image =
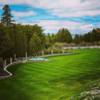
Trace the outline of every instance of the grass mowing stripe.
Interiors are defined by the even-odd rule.
[[[29,100],[69,100],[70,96],[75,95],[78,93],[87,89],[94,84],[100,84],[100,60],[100,49],[83,49],[85,50],[72,51],[78,53],[74,55],[63,56],[51,57],[47,58],[50,59],[46,62],[35,62],[23,64],[19,64],[8,68],[10,71],[14,73],[14,76],[4,80],[0,80],[0,99],[5,100]],[[13,96],[12,94],[13,92]]]

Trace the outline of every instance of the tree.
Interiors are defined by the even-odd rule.
[[[59,42],[63,42],[70,43],[72,41],[72,37],[71,34],[67,29],[63,28],[64,29],[60,29],[57,34],[56,37],[56,41]]]
[[[6,27],[5,27],[2,25],[0,25],[0,57],[5,58],[12,56],[12,46],[13,48],[12,43],[14,42],[12,42],[9,34],[10,32],[10,28]]]
[[[3,8],[3,13],[1,19],[1,23],[5,26],[11,26],[13,20],[11,19],[12,17],[9,5],[5,5]]]
[[[3,27],[0,23],[0,57],[3,57],[5,47],[4,49],[4,47],[6,38],[4,37],[6,37],[3,29]]]
[[[79,44],[81,40],[81,39],[79,34],[75,34],[74,41],[73,39],[74,43]]]
[[[41,41],[40,37],[35,34],[34,34],[31,39],[29,46],[30,46],[30,50],[31,54],[37,55],[41,50],[42,49],[41,46]]]
[[[14,49],[14,55],[15,53],[18,57],[25,56],[25,52],[28,50],[26,50],[27,46],[27,39],[25,30],[25,26],[19,24],[17,25],[16,25],[10,28],[12,28],[12,34],[10,34],[10,36],[13,42],[14,47],[13,51]]]
[[[29,45],[32,45],[39,40],[39,45],[34,46],[37,48],[38,47],[41,50],[41,49],[44,49],[45,46],[45,35],[43,34],[43,30],[41,26],[38,26],[38,25],[33,25],[32,27],[31,25],[26,25],[26,26],[24,26],[24,31],[26,35],[26,38],[27,38],[27,52],[28,52],[28,55],[32,55],[33,52],[32,52],[32,50],[31,50],[32,48],[31,48],[32,46]],[[34,41],[34,37],[35,37],[38,39],[37,41]],[[31,42],[34,41],[34,43]],[[39,46],[41,46],[39,47]],[[30,44],[31,43],[31,44]],[[41,49],[40,48],[41,48]]]

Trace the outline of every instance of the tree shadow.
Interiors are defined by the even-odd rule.
[[[20,85],[22,85],[20,81],[19,82],[17,78],[16,80],[16,72],[19,68],[21,65],[22,64],[16,64],[18,65],[14,65],[8,68],[9,71],[13,73],[13,76],[9,77],[10,78],[1,79],[0,82],[0,99],[3,100],[31,100],[30,96],[28,95],[26,91],[23,90],[25,89],[22,89],[24,86],[22,86],[22,88],[21,87]]]

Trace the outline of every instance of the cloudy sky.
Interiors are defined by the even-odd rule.
[[[55,33],[60,28],[68,28],[73,34],[77,33],[81,33],[82,34],[91,30],[94,28],[100,27],[100,0],[0,0],[0,17],[2,13],[2,9],[3,5],[8,4],[9,4],[12,11],[13,19],[15,19],[17,23],[28,24],[32,24],[30,25],[37,24],[38,24],[43,27],[44,31],[47,33]]]

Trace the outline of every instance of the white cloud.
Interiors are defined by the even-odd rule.
[[[12,11],[12,14],[16,17],[24,17],[35,16],[37,14],[33,11],[21,12],[16,11]]]
[[[70,30],[73,34],[78,31],[78,32],[82,33],[81,32],[85,33],[83,32],[87,32],[91,30],[92,28],[90,24],[85,24],[76,22],[68,21],[59,21],[51,20],[53,21],[49,20],[44,20],[46,21],[40,21],[38,24],[43,27],[46,31],[44,32],[48,32],[52,31],[52,32],[56,31],[56,32],[61,28],[66,28]],[[77,31],[76,32],[76,30],[77,30]]]
[[[36,1],[38,2],[35,2],[34,6],[46,9],[48,9],[49,12],[54,15],[61,17],[74,17],[89,16],[93,16],[100,15],[100,7],[99,9],[100,5],[99,0],[85,0],[83,3],[82,0],[40,0],[42,1],[38,0]]]
[[[3,4],[22,4],[27,3],[25,2],[29,0],[26,0],[22,1],[24,0],[1,0],[0,3]]]
[[[60,17],[76,17],[89,16],[93,16],[91,17],[95,16],[100,15],[100,10],[90,10],[84,11],[86,10],[78,11],[74,12],[76,11],[72,11],[68,13],[66,12],[68,11],[57,10],[53,10],[52,14]]]
[[[42,8],[43,9],[47,10],[50,14],[55,15],[61,17],[74,17],[91,16],[95,16],[100,15],[100,0],[1,0],[0,3],[3,4],[26,4],[32,7]],[[87,32],[91,30],[93,28],[91,24],[83,23],[74,22],[70,21],[50,20],[39,20],[36,22],[32,21],[34,22],[29,23],[28,20],[22,20],[21,18],[21,21],[17,21],[24,24],[38,24],[44,28],[45,30],[45,32],[57,32],[57,30],[64,27],[64,28],[68,28],[72,33],[78,32],[82,33]],[[11,12],[15,15],[13,16],[19,17],[32,16],[36,15],[35,12],[31,11],[25,12],[17,12],[13,11]],[[96,26],[100,27],[100,23]]]
[[[6,3],[11,4],[27,4],[33,7],[43,8],[44,9],[48,10],[51,14],[56,15],[60,17],[71,17],[69,16],[74,17],[87,16],[85,15],[91,16],[100,15],[100,10],[99,12],[100,8],[99,9],[100,5],[100,0],[3,0],[1,1],[0,1],[1,3],[6,4]]]
[[[72,0],[74,1],[70,0],[69,1],[63,0],[58,0],[58,3],[56,0],[55,5],[56,6],[51,6],[51,9],[48,10],[54,15],[61,17],[76,17],[89,16],[93,16],[100,15],[100,7],[99,9],[100,5],[99,0],[94,0],[96,1],[91,0],[93,1],[88,0],[84,2],[81,2],[81,0]]]
[[[43,28],[46,34],[47,33],[49,32],[51,33],[55,32],[54,33],[58,31],[58,30],[62,28],[66,28],[70,30],[72,34],[79,33],[84,33],[89,31],[93,29],[93,25],[84,23],[81,23],[69,21],[63,21],[55,20],[57,21],[53,20],[41,20],[34,22],[34,21],[30,23],[25,21],[23,21],[23,24],[31,24],[32,25],[37,24],[43,27]],[[100,27],[100,24],[99,25]]]

